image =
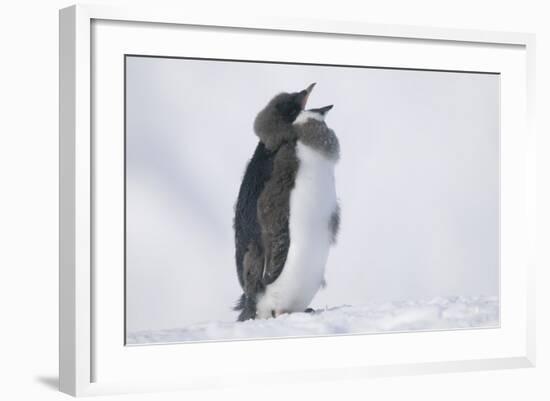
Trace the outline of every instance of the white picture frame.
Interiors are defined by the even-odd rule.
[[[228,360],[244,352],[265,352],[274,355],[292,351],[298,361],[291,368],[282,357],[272,367],[254,371],[241,367],[257,383],[266,382],[276,376],[278,381],[313,380],[524,367],[535,366],[535,305],[534,250],[536,225],[535,196],[535,136],[532,124],[534,105],[534,66],[535,38],[532,34],[369,24],[361,22],[298,20],[288,18],[254,18],[237,16],[195,15],[184,9],[167,11],[153,8],[112,8],[107,6],[77,5],[60,11],[60,345],[60,390],[74,396],[174,389],[204,388],[243,384],[247,381],[236,377],[229,366],[203,366],[198,361],[220,353]],[[108,144],[94,143],[93,127],[97,125],[94,97],[98,89],[91,83],[95,68],[101,68],[94,56],[106,42],[102,40],[93,41],[94,24],[100,21],[121,22],[127,25],[115,29],[126,29],[137,37],[145,25],[164,28],[149,32],[146,40],[142,38],[140,46],[153,46],[173,28],[200,27],[205,29],[271,33],[276,34],[338,37],[342,40],[382,39],[389,42],[402,40],[401,46],[426,45],[426,58],[405,62],[398,60],[383,61],[383,49],[378,57],[382,66],[390,66],[474,70],[476,65],[484,65],[483,70],[506,71],[503,83],[503,131],[511,139],[501,151],[507,154],[501,160],[501,206],[507,220],[501,239],[501,248],[506,266],[502,271],[503,313],[512,313],[503,317],[501,330],[456,331],[444,334],[412,333],[372,336],[353,336],[319,339],[266,340],[209,344],[183,344],[153,347],[133,347],[133,351],[127,352],[117,327],[123,305],[119,302],[123,289],[115,279],[108,288],[104,288],[106,275],[95,275],[94,269],[102,256],[95,254],[94,242],[97,238],[98,211],[95,202],[97,159]],[[466,52],[461,64],[451,58],[433,65],[435,51],[443,51],[447,45],[449,52]],[[122,42],[107,28],[101,35],[111,35],[112,46],[105,51],[116,58],[125,50],[117,46]],[[97,290],[110,294],[102,297],[115,305],[112,315],[107,316],[101,303],[93,300]],[[425,350],[426,358],[404,351],[413,347],[417,348],[434,343],[434,355]],[[372,349],[370,361],[360,352],[339,354],[347,347]],[[453,353],[436,358],[438,348],[452,343],[458,344]],[[326,351],[324,365],[313,358],[320,346]],[[404,349],[400,357],[388,357],[389,346],[394,350]],[[195,364],[181,363],[183,354]],[[122,86],[113,85],[118,95],[122,94]],[[108,164],[103,169],[117,168],[115,164]],[[470,49],[480,56],[475,61]],[[519,95],[511,100],[512,89]],[[488,47],[495,50],[494,56],[488,53]],[[469,353],[459,342],[469,345]],[[179,375],[171,374],[177,365]],[[159,52],[170,51],[169,45]],[[107,364],[114,367],[107,373]],[[517,308],[509,308],[513,301]]]

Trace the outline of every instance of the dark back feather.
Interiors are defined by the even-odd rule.
[[[237,273],[240,285],[244,290],[245,286],[243,263],[245,254],[251,245],[262,250],[262,240],[261,229],[258,220],[257,209],[258,199],[271,175],[273,166],[273,161],[275,153],[267,149],[263,143],[259,142],[253,155],[246,168],[239,192],[235,209],[234,228],[235,232],[236,258]]]

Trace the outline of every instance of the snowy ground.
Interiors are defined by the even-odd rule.
[[[154,331],[144,331],[128,333],[127,344],[167,343],[174,342],[280,337],[389,332],[468,328],[494,327],[499,325],[499,303],[497,297],[440,297],[431,300],[378,303],[351,306],[347,305],[319,309],[314,313],[298,313],[282,315],[274,319],[254,320],[243,322],[223,322],[213,321],[182,328]]]

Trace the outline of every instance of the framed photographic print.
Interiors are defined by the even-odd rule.
[[[114,9],[102,6],[74,6],[60,11],[60,389],[74,395],[200,388],[255,382],[305,380],[521,367],[534,365],[534,134],[530,127],[534,81],[534,36],[521,33],[486,32],[340,22],[202,16],[137,9]]]

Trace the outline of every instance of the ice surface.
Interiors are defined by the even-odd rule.
[[[363,305],[345,305],[318,309],[313,313],[296,313],[282,315],[276,318],[252,320],[241,322],[230,322],[212,321],[181,328],[152,331],[143,331],[128,333],[127,344],[169,343],[175,342],[241,339],[275,337],[286,337],[364,333],[397,332],[408,331],[495,327],[499,325],[499,306],[498,297],[490,296],[478,296],[476,297],[440,297],[428,300],[413,300],[379,303],[371,303]]]

